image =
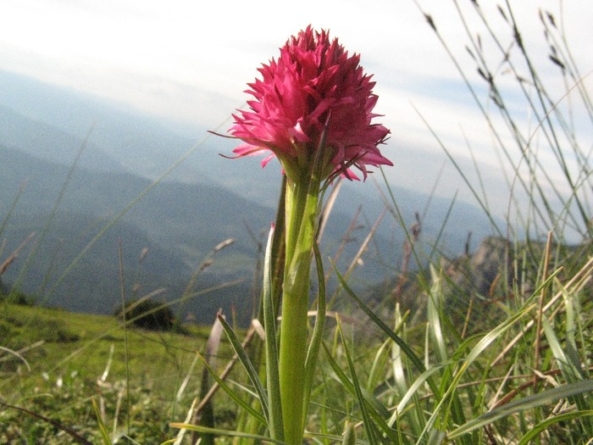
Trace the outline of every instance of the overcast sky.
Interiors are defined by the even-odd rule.
[[[419,114],[426,120],[472,178],[468,145],[477,159],[488,193],[499,207],[509,200],[500,160],[484,120],[473,102],[453,64],[413,0],[302,0],[292,3],[267,0],[201,2],[183,0],[1,0],[0,5],[0,68],[122,102],[144,111],[176,119],[199,128],[228,128],[230,113],[244,104],[246,83],[254,80],[258,65],[278,55],[278,48],[292,35],[309,24],[330,30],[349,51],[361,54],[361,63],[377,82],[375,91],[380,97],[376,110],[385,116],[379,120],[392,131],[392,137],[384,152],[396,165],[386,173],[395,184],[426,191],[432,188],[446,157]],[[537,12],[540,8],[553,14],[557,24],[564,26],[570,47],[583,75],[587,75],[593,68],[590,44],[593,40],[593,2],[586,0],[567,1],[511,1],[514,16],[541,75],[558,89],[558,100],[566,90],[559,75],[560,69],[548,60],[549,51]],[[431,15],[439,31],[478,89],[482,101],[492,111],[492,103],[487,100],[487,92],[465,47],[469,42],[453,1],[426,1],[419,1],[424,10]],[[502,58],[486,35],[469,0],[459,0],[460,5],[474,34],[479,32],[492,69],[496,69]],[[512,35],[493,1],[481,1],[482,8],[505,46],[512,42]],[[460,189],[462,198],[471,199],[449,162],[439,183],[437,194],[448,196]],[[535,129],[524,103],[517,101],[517,108],[525,123]],[[591,146],[590,126],[582,132],[589,150]],[[501,85],[515,84],[500,72]],[[583,82],[592,93],[593,80],[591,75]]]

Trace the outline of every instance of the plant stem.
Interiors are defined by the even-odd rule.
[[[315,241],[320,183],[316,175],[312,175],[297,182],[290,181],[286,190],[286,264],[283,288],[282,315],[280,338],[280,357],[279,362],[280,388],[285,442],[290,445],[302,445],[303,429],[305,390],[305,365],[307,349],[308,326],[307,313],[309,302],[310,274],[313,244]]]

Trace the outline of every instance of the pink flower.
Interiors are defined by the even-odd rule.
[[[295,182],[303,171],[310,171],[313,161],[318,150],[323,150],[322,178],[326,178],[341,174],[351,179],[357,178],[349,169],[356,166],[366,179],[368,165],[394,165],[379,152],[378,145],[384,143],[390,131],[382,125],[371,123],[377,115],[372,112],[378,98],[372,91],[375,84],[359,64],[360,56],[356,54],[350,56],[336,39],[330,40],[328,31],[314,32],[310,26],[295,37],[291,37],[282,49],[277,62],[273,59],[259,69],[262,78],[250,84],[246,92],[255,98],[247,102],[250,108],[233,115],[235,121],[229,133],[245,142],[233,150],[238,158],[265,150],[273,152],[261,163],[265,166],[274,155],[282,162],[285,173]]]

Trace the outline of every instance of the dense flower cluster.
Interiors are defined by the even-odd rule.
[[[273,59],[259,69],[262,78],[250,84],[247,92],[255,98],[248,101],[249,109],[234,115],[234,124],[230,130],[231,135],[246,142],[233,151],[239,157],[265,150],[273,153],[261,162],[264,166],[274,155],[280,160],[287,175],[294,179],[305,169],[309,169],[317,151],[324,150],[325,164],[321,170],[324,178],[339,173],[350,178],[356,177],[348,168],[357,167],[366,178],[367,171],[366,166],[393,165],[380,152],[377,146],[386,140],[389,130],[382,125],[370,122],[377,115],[372,112],[378,97],[371,92],[375,84],[359,64],[360,58],[357,54],[350,56],[336,39],[330,40],[328,31],[313,31],[310,26],[285,44],[277,61]]]

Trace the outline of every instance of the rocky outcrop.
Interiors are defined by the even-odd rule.
[[[440,268],[446,278],[446,286],[452,291],[457,290],[467,294],[476,293],[485,297],[493,294],[496,288],[506,288],[511,284],[512,248],[510,242],[503,238],[497,237],[488,237],[483,240],[474,254],[466,254],[453,260],[442,258],[440,262]]]
[[[553,243],[548,247],[545,242],[532,240],[513,243],[502,237],[487,237],[481,241],[478,247],[471,253],[468,247],[465,254],[454,258],[441,258],[438,264],[421,271],[410,272],[404,276],[400,275],[376,287],[367,297],[367,302],[377,315],[388,323],[392,322],[394,310],[397,304],[402,312],[410,312],[410,323],[424,320],[430,292],[442,292],[445,310],[453,322],[464,326],[464,332],[471,332],[474,328],[481,329],[486,322],[492,324],[506,316],[505,306],[517,299],[517,305],[531,296],[542,279],[542,268],[546,255],[549,255],[548,275],[554,273],[557,280],[565,283],[593,256],[593,242],[570,245]],[[593,301],[593,284],[588,284],[583,290]]]

